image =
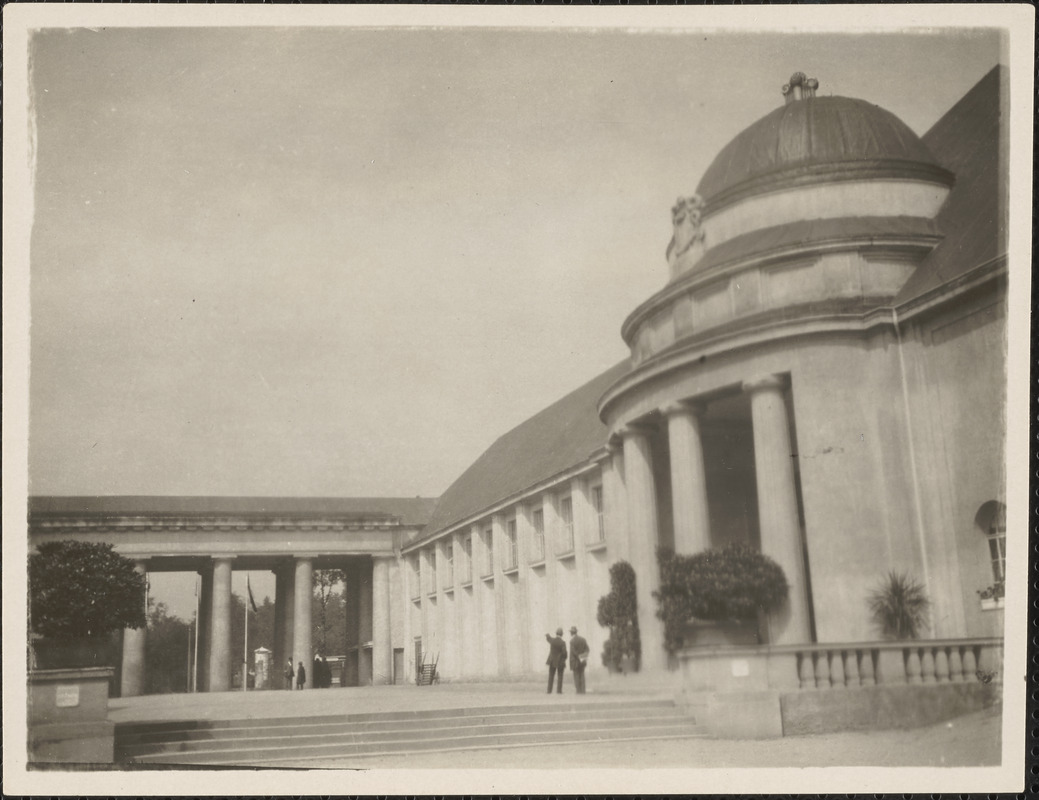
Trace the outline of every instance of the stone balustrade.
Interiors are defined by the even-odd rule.
[[[839,689],[861,686],[909,684],[937,684],[951,682],[1002,681],[1002,639],[957,639],[928,641],[843,644],[823,644],[797,647],[796,664],[799,688],[804,690]]]
[[[959,683],[1002,683],[1003,641],[998,638],[965,638],[906,642],[876,642],[697,647],[684,649],[679,655],[687,689],[691,691],[773,690],[797,691],[842,690],[866,686],[933,685]]]

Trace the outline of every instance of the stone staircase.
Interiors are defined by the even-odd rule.
[[[704,737],[702,729],[670,700],[643,700],[427,710],[312,717],[120,723],[115,729],[115,761],[129,765],[168,764],[191,765],[306,765],[307,760],[342,762],[342,767],[361,757],[523,747],[528,746]]]

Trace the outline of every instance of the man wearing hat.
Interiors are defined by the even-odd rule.
[[[548,693],[552,693],[553,682],[557,682],[557,693],[562,693],[563,673],[566,667],[567,655],[567,649],[566,644],[562,638],[563,628],[558,628],[554,637],[546,633],[546,639],[550,645],[550,652],[546,663],[549,667]]]
[[[578,634],[576,626],[571,626],[570,631],[571,636],[570,645],[570,668],[573,672],[576,691],[579,695],[585,693],[585,670],[590,650],[586,640]]]

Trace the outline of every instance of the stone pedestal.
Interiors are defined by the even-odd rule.
[[[29,673],[28,759],[30,763],[61,763],[65,764],[112,763],[114,756],[114,723],[108,721],[109,683],[115,674],[112,667],[33,671]]]

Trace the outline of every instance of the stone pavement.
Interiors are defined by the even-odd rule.
[[[568,674],[563,695],[548,695],[545,690],[547,677],[514,682],[484,682],[442,683],[432,686],[407,685],[352,687],[296,691],[237,691],[213,693],[154,695],[129,698],[114,698],[109,701],[109,721],[116,722],[198,719],[249,719],[389,712],[393,711],[542,704],[550,705],[561,701],[572,702],[582,699],[574,690]],[[589,680],[588,693],[582,697],[595,702],[674,697],[675,685],[671,677],[657,678],[635,675],[604,676],[597,680]]]

